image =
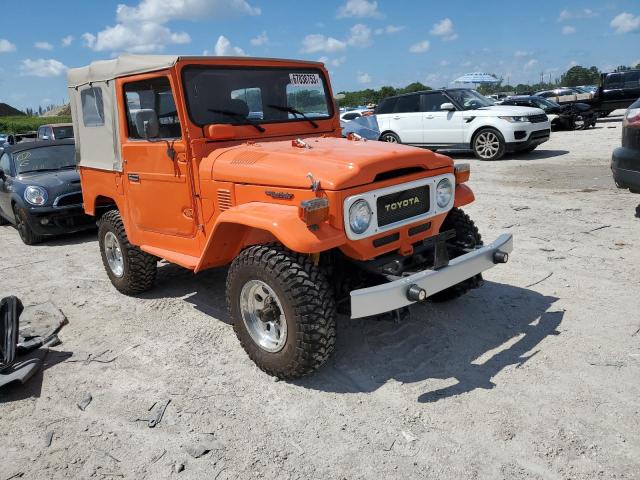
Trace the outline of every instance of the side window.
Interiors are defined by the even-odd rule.
[[[624,88],[638,88],[640,85],[640,71],[633,71],[629,72],[625,72],[623,75],[624,83]]]
[[[391,114],[394,110],[397,99],[397,97],[393,98],[386,98],[380,103],[376,109],[375,114]]]
[[[91,87],[81,91],[81,100],[83,121],[84,127],[96,127],[104,125],[104,108],[102,90],[100,87]]]
[[[152,79],[129,83],[124,86],[124,95],[126,103],[126,109],[128,128],[128,137],[134,139],[139,139],[143,138],[137,131],[133,118],[134,111],[142,109],[155,111],[158,118],[159,128],[159,138],[181,138],[181,133],[180,122],[178,116],[169,80],[166,76]]]
[[[401,113],[420,112],[420,96],[414,94],[412,95],[398,97],[395,109],[395,113]]]
[[[433,112],[440,111],[440,106],[444,103],[452,103],[449,99],[441,93],[434,93],[430,94],[426,94],[422,95],[422,111],[427,112]]]
[[[11,174],[10,173],[10,162],[9,155],[7,154],[3,154],[0,158],[0,170],[1,170],[7,175]]]
[[[616,74],[611,74],[606,76],[605,81],[605,88],[611,89],[618,88],[623,88],[624,83],[622,74],[618,73],[614,73]]]
[[[44,129],[44,127],[40,127],[39,126],[37,135],[38,139],[42,139],[43,138],[45,134]]]

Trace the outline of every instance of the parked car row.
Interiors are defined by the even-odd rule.
[[[599,115],[587,104],[583,103],[574,103],[565,105],[561,105],[547,98],[536,95],[528,96],[524,95],[508,97],[499,103],[503,105],[522,106],[539,108],[545,112],[551,122],[551,126],[553,130],[580,130],[595,126]]]

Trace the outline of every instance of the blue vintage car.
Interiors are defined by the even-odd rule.
[[[79,174],[76,168],[74,140],[60,140],[58,141],[39,141],[22,143],[6,147],[0,158],[0,225],[13,224],[17,229],[23,242],[29,246],[41,241],[47,236],[74,232],[95,227],[94,219],[84,214],[82,195]]]

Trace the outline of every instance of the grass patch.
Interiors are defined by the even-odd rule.
[[[71,123],[71,116],[47,117],[8,116],[0,117],[0,133],[25,133],[37,130],[42,125],[56,123]]]

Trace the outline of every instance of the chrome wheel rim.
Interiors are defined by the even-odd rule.
[[[495,156],[498,152],[500,147],[500,143],[499,139],[495,133],[491,132],[483,132],[479,134],[476,140],[476,150],[481,158],[491,158]]]
[[[397,139],[395,136],[388,134],[383,137],[383,141],[390,143],[398,143]]]
[[[273,353],[279,352],[284,347],[287,337],[287,325],[283,307],[274,290],[265,282],[258,280],[250,280],[243,287],[240,294],[240,309],[244,324],[252,339],[259,347],[268,352]]]
[[[106,259],[110,269],[115,276],[122,277],[124,270],[124,263],[121,248],[117,238],[113,232],[107,232],[104,238],[104,246]]]

